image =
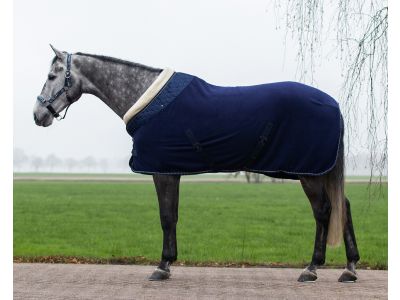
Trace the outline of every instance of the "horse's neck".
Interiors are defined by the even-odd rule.
[[[115,112],[121,119],[129,109],[155,80],[162,70],[148,67],[142,65],[131,63],[126,63],[122,61],[105,59],[101,57],[95,57],[82,54],[77,54],[74,58],[74,63],[82,76],[82,86],[83,92],[95,95],[99,98]]]

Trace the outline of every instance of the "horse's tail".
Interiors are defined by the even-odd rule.
[[[341,136],[340,143],[336,163],[334,167],[326,176],[325,185],[325,189],[331,205],[331,211],[329,225],[328,229],[327,244],[331,246],[336,246],[340,245],[342,239],[343,233],[343,229],[346,219],[346,208],[344,190],[344,156],[343,133],[343,120],[342,123]]]

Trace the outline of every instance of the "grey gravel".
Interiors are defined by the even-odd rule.
[[[161,282],[148,281],[147,278],[155,268],[151,266],[125,265],[91,265],[14,263],[14,299],[153,299],[303,299],[387,299],[388,281],[388,271],[358,270],[359,280],[355,283],[342,283],[336,282],[343,270],[335,269],[319,269],[317,282],[311,283],[298,283],[297,279],[302,269],[282,268],[224,268],[202,267],[172,267],[172,275],[169,280]]]

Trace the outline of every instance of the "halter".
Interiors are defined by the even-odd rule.
[[[46,108],[50,111],[54,118],[55,118],[59,121],[65,118],[66,115],[69,107],[73,102],[73,101],[69,96],[67,92],[70,88],[72,85],[70,68],[71,70],[71,64],[72,54],[67,53],[67,68],[65,74],[65,78],[64,85],[61,89],[57,91],[57,93],[47,100],[42,96],[38,96],[37,99],[42,105],[46,105]],[[59,113],[57,113],[51,104],[59,97],[64,93],[66,93],[66,97],[69,103],[67,107],[63,117],[60,117]]]

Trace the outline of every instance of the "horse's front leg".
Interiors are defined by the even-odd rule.
[[[153,175],[153,179],[155,184],[159,205],[161,225],[163,232],[163,247],[160,264],[149,278],[149,280],[162,280],[170,278],[170,269],[169,267],[177,258],[176,226],[178,219],[179,189],[180,177],[179,175]]]

